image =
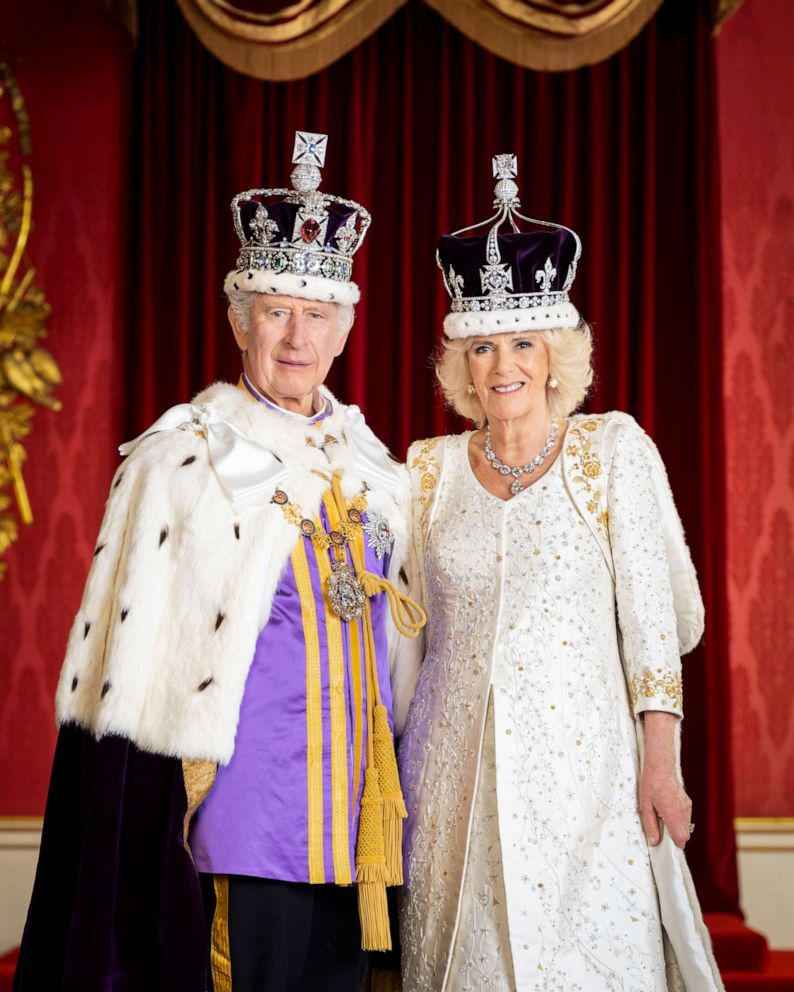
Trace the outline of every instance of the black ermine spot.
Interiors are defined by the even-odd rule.
[[[91,622],[87,620],[84,624],[84,632],[83,636],[85,640],[89,632],[91,627]]]
[[[111,684],[110,680],[106,680],[102,687],[101,693],[101,697],[103,700],[111,688]]]
[[[116,480],[113,485],[113,489],[115,490],[120,484],[124,476],[123,472],[118,475],[118,476]]]
[[[198,687],[198,691],[204,691],[213,681],[213,677],[209,677],[200,683]]]
[[[78,678],[75,676],[72,681],[71,686],[71,690],[73,693],[76,689],[78,685]]]
[[[96,557],[98,556],[100,552],[104,549],[105,545],[106,544],[102,543],[97,546],[94,552],[93,556]]]
[[[407,586],[408,582],[408,577],[405,568],[401,567],[399,571],[399,577]]]
[[[186,466],[196,461],[196,456],[194,455],[189,456],[182,462],[180,467]]]
[[[215,632],[219,629],[225,618],[225,616],[222,612],[218,612],[217,617],[215,623]]]
[[[235,523],[234,526],[234,531],[236,539],[239,540],[240,536],[240,527],[239,523]]]
[[[129,613],[129,608],[125,608],[121,611],[120,618],[122,623],[125,621]]]
[[[167,538],[169,533],[167,525],[161,529],[159,539],[159,546],[161,547]]]

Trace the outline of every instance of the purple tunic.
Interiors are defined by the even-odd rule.
[[[294,556],[287,562],[274,597],[268,623],[259,635],[241,706],[234,753],[229,765],[219,767],[215,784],[197,814],[189,838],[197,870],[203,872],[246,875],[299,882],[349,882],[355,879],[355,848],[366,751],[366,714],[373,701],[368,699],[362,621],[353,625],[327,615],[319,564],[321,554],[331,561],[332,549],[316,551],[309,537],[301,537],[310,584],[312,604],[301,603]],[[381,700],[391,715],[386,624],[388,604],[383,593],[370,599]],[[330,688],[334,667],[339,674],[339,658],[334,665],[328,639],[341,636],[343,709]],[[388,573],[389,555],[378,559],[365,540],[365,569],[382,576]],[[315,632],[320,662],[311,666],[307,657],[307,614]],[[323,754],[310,769],[309,735],[313,732]],[[307,713],[321,711],[322,719],[312,732]],[[319,515],[326,533],[332,528],[324,506]],[[338,701],[332,716],[332,697]],[[361,746],[355,746],[357,728]],[[314,710],[308,698],[312,691]]]

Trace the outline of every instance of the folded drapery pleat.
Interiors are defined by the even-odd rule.
[[[181,0],[177,0],[185,18],[205,46],[224,63],[248,75],[267,80],[300,79],[328,66],[376,31],[407,0]],[[602,61],[627,45],[644,28],[663,0],[475,0],[423,0],[462,33],[495,54],[515,64],[543,71],[569,70]],[[710,8],[714,29],[739,6],[742,0],[703,0]],[[105,0],[112,7],[122,6],[122,0]],[[123,0],[127,16],[131,0]]]
[[[316,0],[291,18],[269,23],[258,22],[215,0],[177,0],[183,15],[204,46],[225,64],[247,75],[266,80],[291,80],[305,77],[325,68],[350,51],[376,31],[407,0]]]

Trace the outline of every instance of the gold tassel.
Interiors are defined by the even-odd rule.
[[[361,803],[356,856],[356,871],[359,913],[362,935],[362,949],[367,950],[390,950],[392,946],[386,892],[386,863],[384,848],[382,802],[377,769],[369,766],[365,771],[365,783]]]
[[[374,708],[374,763],[378,772],[383,804],[383,825],[386,872],[386,885],[391,886],[403,885],[402,849],[403,821],[407,816],[407,811],[402,794],[393,740],[385,706],[379,705]]]

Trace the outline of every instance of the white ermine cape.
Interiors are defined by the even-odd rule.
[[[80,609],[72,628],[56,697],[58,724],[74,722],[100,737],[109,733],[127,737],[142,749],[166,755],[227,763],[232,756],[241,700],[258,635],[267,622],[278,580],[300,533],[271,499],[277,487],[308,517],[315,516],[333,470],[341,470],[344,496],[354,496],[366,482],[368,506],[386,516],[395,539],[389,571],[396,584],[405,559],[407,540],[405,516],[409,502],[408,475],[366,425],[358,407],[339,404],[326,389],[321,390],[334,411],[322,422],[322,433],[337,440],[322,447],[307,445],[307,426],[255,402],[235,386],[220,383],[199,394],[192,403],[172,408],[137,440],[121,448],[127,456],[115,475]],[[391,651],[398,651],[399,638],[388,619]]]

